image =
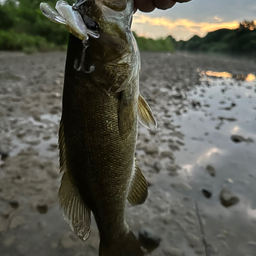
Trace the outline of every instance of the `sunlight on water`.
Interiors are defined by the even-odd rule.
[[[256,76],[255,75],[250,73],[251,74],[245,75],[236,75],[226,72],[207,71],[202,71],[198,70],[198,72],[203,76],[207,75],[205,76],[220,78],[235,78],[235,79],[244,81],[251,82],[256,80]]]

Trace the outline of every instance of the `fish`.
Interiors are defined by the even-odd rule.
[[[72,7],[63,1],[58,1],[55,10],[45,3],[40,3],[40,9],[46,17],[53,21],[66,26],[70,33],[66,61],[62,102],[62,114],[59,131],[59,156],[62,179],[58,194],[61,208],[65,219],[73,231],[81,240],[86,241],[90,235],[91,215],[93,215],[98,227],[100,239],[99,256],[142,256],[143,252],[138,241],[125,220],[125,206],[127,201],[134,206],[144,203],[148,194],[148,184],[135,158],[135,152],[138,130],[138,121],[148,128],[156,127],[157,123],[148,104],[139,91],[140,56],[136,41],[131,30],[134,4],[132,0],[78,0]]]

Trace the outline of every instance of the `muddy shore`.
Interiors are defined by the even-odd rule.
[[[158,129],[148,130],[140,125],[136,156],[140,166],[149,182],[149,197],[144,205],[132,207],[127,204],[127,222],[137,236],[140,230],[145,230],[158,238],[160,245],[151,252],[145,249],[145,253],[154,256],[193,256],[197,255],[242,256],[256,256],[256,172],[255,168],[256,136],[256,61],[180,53],[141,53],[142,67],[140,78],[141,93],[148,101],[158,122]],[[0,236],[0,256],[35,256],[52,255],[97,256],[99,239],[95,223],[93,223],[91,237],[84,243],[78,240],[64,221],[58,208],[57,193],[61,177],[59,173],[57,137],[60,116],[65,60],[65,53],[61,52],[27,55],[20,53],[0,52]]]

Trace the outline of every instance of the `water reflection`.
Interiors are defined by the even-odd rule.
[[[219,255],[238,255],[237,251],[241,250],[242,255],[254,255],[255,250],[248,246],[248,241],[252,240],[256,233],[252,222],[256,217],[256,205],[255,201],[256,189],[255,185],[256,179],[255,162],[256,142],[256,124],[255,113],[256,105],[255,82],[256,78],[254,74],[236,75],[226,72],[204,71],[197,70],[200,75],[201,85],[186,93],[186,100],[192,107],[186,107],[186,114],[178,115],[172,117],[174,125],[180,127],[180,132],[185,135],[183,142],[187,146],[175,152],[175,157],[176,163],[182,167],[181,173],[181,177],[188,181],[192,189],[188,195],[184,193],[188,197],[193,198],[198,202],[201,210],[205,215],[205,233],[209,240],[218,242]],[[239,203],[229,208],[222,206],[219,199],[220,193],[223,188],[230,190],[239,198]],[[226,247],[222,249],[221,241],[215,238],[224,229],[229,235],[229,239],[225,240]],[[207,165],[213,166],[216,173],[215,177],[211,176],[206,170]],[[232,140],[232,134],[242,139],[242,143],[234,143]],[[211,194],[211,198],[206,198],[202,191],[206,191]],[[242,237],[240,234],[241,230],[247,230],[246,236]]]
[[[256,76],[255,75],[250,73],[251,74],[245,75],[241,74],[235,75],[228,72],[224,72],[208,71],[202,71],[198,70],[201,76],[205,76],[205,75],[210,77],[225,78],[235,78],[233,79],[244,81],[251,82],[255,80],[256,80]]]

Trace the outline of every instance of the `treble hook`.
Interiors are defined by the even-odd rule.
[[[86,70],[85,67],[84,63],[85,65],[86,49],[87,49],[89,45],[88,41],[83,41],[83,50],[81,60],[79,65],[78,63],[78,59],[75,59],[74,65],[74,69],[79,72],[82,71],[85,73],[91,73],[95,70],[95,66],[93,66],[93,65],[89,67],[89,70]]]

